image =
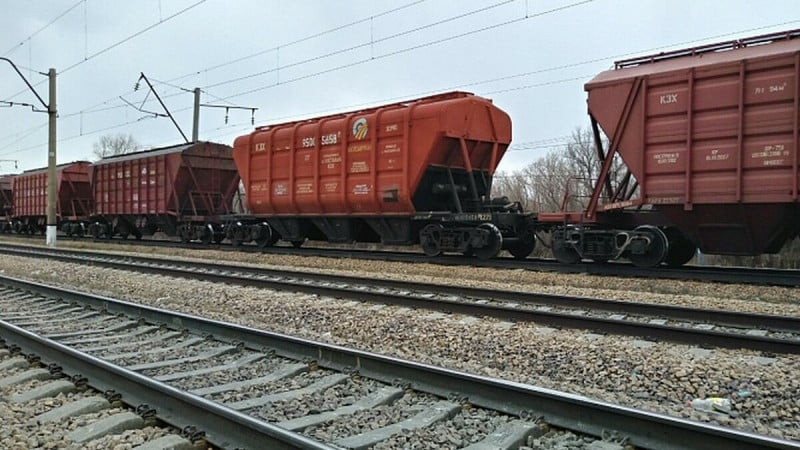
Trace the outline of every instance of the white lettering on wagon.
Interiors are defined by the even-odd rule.
[[[664,105],[665,104],[677,103],[678,101],[678,94],[676,93],[672,93],[668,94],[662,95],[660,97],[660,104]]]
[[[676,163],[679,157],[679,153],[675,152],[670,153],[664,153],[654,154],[653,157],[657,164],[661,165],[662,164],[672,164]]]
[[[708,161],[724,161],[729,159],[730,158],[730,154],[729,153],[725,153],[719,152],[721,151],[717,149],[713,149],[709,155],[706,155],[705,160]]]
[[[750,155],[752,159],[762,159],[762,165],[767,166],[779,166],[785,164],[785,158],[789,156],[790,153],[783,144],[777,144],[773,145],[766,145],[763,147],[763,151],[754,152]]]
[[[782,92],[786,90],[789,83],[785,82],[781,84],[776,84],[765,87],[763,86],[754,88],[754,94],[757,95],[769,93],[773,93]]]
[[[322,136],[320,138],[321,143],[323,146],[337,144],[339,141],[339,133],[330,133]],[[316,143],[316,137],[306,137],[301,140],[301,147],[306,148],[315,147]]]

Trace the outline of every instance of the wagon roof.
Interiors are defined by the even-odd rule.
[[[89,165],[92,163],[88,161],[78,160],[80,161],[75,161],[67,163],[58,164],[56,167],[57,170],[66,167],[73,165],[80,164],[85,164]],[[29,175],[42,172],[46,172],[48,169],[47,167],[38,168],[27,170],[15,176],[24,175]]]
[[[196,146],[208,145],[228,147],[227,145],[223,144],[205,141],[200,141],[198,142],[181,144],[158,148],[145,150],[106,157],[94,163],[94,165],[99,165],[124,161],[132,160],[149,157],[165,155],[182,152]]]
[[[714,44],[620,61],[615,62],[615,68],[601,73],[585,84],[585,90],[590,90],[594,85],[656,74],[726,63],[736,63],[749,59],[784,55],[800,51],[800,30],[793,30],[776,34]]]

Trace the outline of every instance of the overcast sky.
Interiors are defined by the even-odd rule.
[[[58,163],[91,158],[92,144],[105,134],[129,133],[146,148],[182,143],[182,137],[170,120],[136,110],[164,113],[143,82],[136,93],[133,89],[141,71],[149,77],[187,136],[191,137],[193,96],[182,89],[203,88],[202,103],[256,107],[255,125],[264,125],[348,110],[458,89],[486,96],[512,116],[514,143],[523,148],[508,153],[499,169],[515,170],[554,148],[578,126],[588,126],[583,84],[617,59],[800,27],[800,4],[795,0],[669,0],[484,0],[311,1],[233,0],[139,0],[135,2],[92,0],[0,0],[0,55],[15,62],[47,103],[47,79],[38,73],[54,67],[58,75]],[[19,159],[19,171],[46,166],[47,115],[17,106],[0,108],[0,159]],[[252,129],[250,111],[230,110],[225,124],[225,109],[202,108],[200,138],[229,144]],[[39,104],[7,62],[0,60],[0,100]],[[14,171],[14,162],[0,162],[0,173]]]

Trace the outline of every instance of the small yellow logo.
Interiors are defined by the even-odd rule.
[[[358,140],[361,140],[366,138],[368,131],[368,126],[366,118],[361,117],[354,122],[352,130],[354,138]]]

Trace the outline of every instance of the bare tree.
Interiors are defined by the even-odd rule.
[[[101,136],[99,140],[93,144],[93,154],[97,160],[107,157],[133,152],[141,146],[132,135],[118,134],[116,135],[107,135]]]

